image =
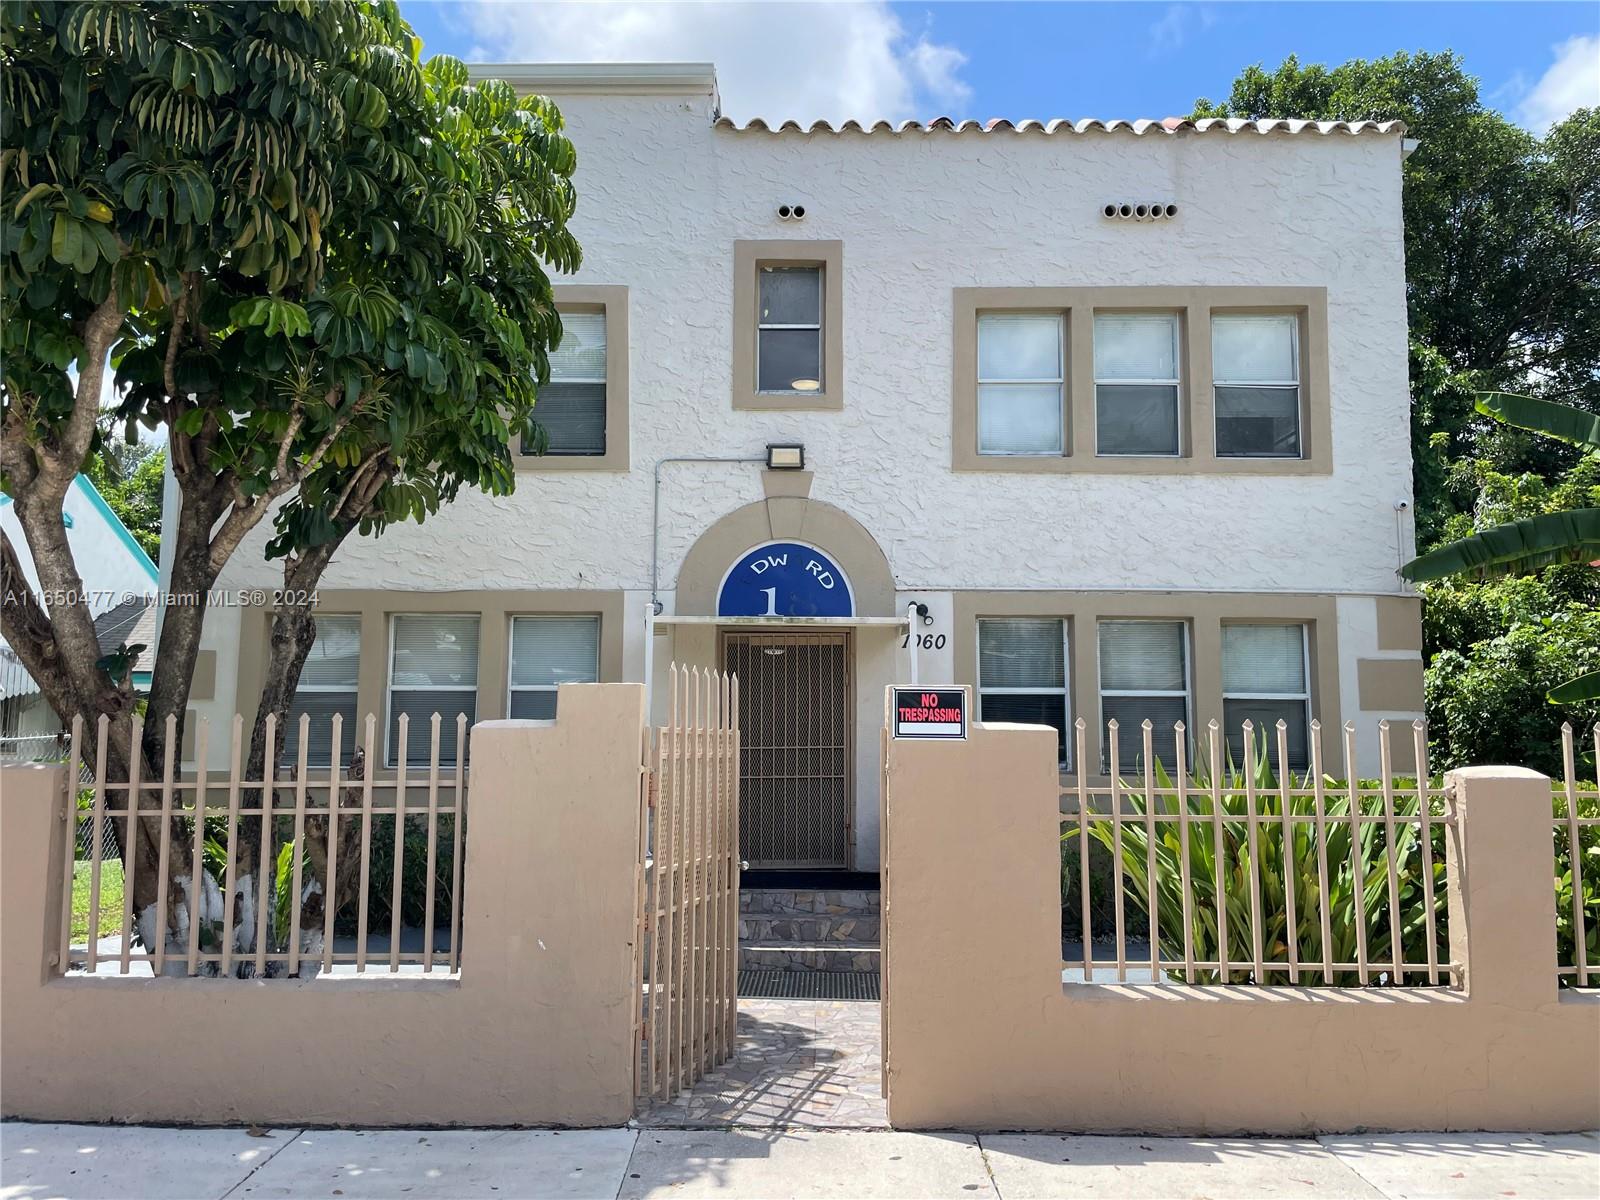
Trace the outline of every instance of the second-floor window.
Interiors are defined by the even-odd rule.
[[[1059,455],[1064,453],[1063,400],[1064,379],[1063,318],[1058,314],[1027,314],[991,313],[978,318],[978,452],[984,455]]]
[[[1299,319],[1291,314],[1215,314],[1212,319],[1212,366],[1215,400],[1216,452],[1219,457],[1299,458],[1301,454],[1301,417]]]
[[[599,617],[583,615],[543,615],[512,618],[508,715],[513,718],[547,720],[556,717],[558,685],[569,682],[594,682],[598,681]]]
[[[469,724],[475,720],[478,677],[479,616],[420,614],[394,616],[391,625],[387,762],[394,764],[403,752],[408,765],[428,765],[431,751],[431,718],[435,712],[441,716],[439,763],[455,763],[457,716],[464,713]],[[402,713],[409,715],[409,728],[405,747],[400,746],[399,719]]]
[[[823,267],[808,264],[804,266],[763,266],[758,274],[757,391],[761,393],[817,393],[823,387]]]
[[[604,456],[607,449],[607,323],[605,311],[562,311],[563,336],[559,346],[549,353],[550,382],[539,389],[532,417],[548,438],[545,453],[552,456]],[[523,437],[523,454],[532,453],[535,448],[531,434]]]
[[[357,727],[357,693],[360,646],[360,618],[355,616],[317,616],[314,644],[304,663],[298,685],[279,742],[283,750],[278,761],[292,766],[298,762],[300,717],[310,716],[306,748],[308,766],[328,766],[331,762],[332,721],[335,714],[342,717],[340,759],[348,763],[350,753],[364,735]]]
[[[1180,453],[1179,380],[1179,334],[1177,313],[1097,313],[1094,328],[1094,368],[1096,423],[1096,453],[1102,456],[1176,456]]]

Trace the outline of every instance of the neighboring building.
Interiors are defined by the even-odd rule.
[[[746,858],[754,864],[877,869],[879,740],[885,684],[909,681],[907,606],[926,605],[914,624],[920,682],[972,684],[989,719],[1043,721],[1062,729],[1062,771],[1105,773],[1104,718],[1121,722],[1123,772],[1134,771],[1140,721],[1154,720],[1169,761],[1172,721],[1238,723],[1285,718],[1295,759],[1304,760],[1307,723],[1417,718],[1422,707],[1419,606],[1395,572],[1412,551],[1401,170],[1406,144],[1398,124],[1204,121],[740,127],[720,118],[709,66],[477,67],[558,100],[578,149],[580,275],[556,286],[568,331],[539,404],[553,452],[524,458],[514,496],[463,495],[434,519],[347,543],[321,584],[321,636],[302,685],[304,712],[378,715],[382,764],[392,769],[397,715],[413,714],[411,758],[426,757],[426,715],[549,718],[562,680],[653,680],[655,716],[665,716],[668,662],[730,668],[741,677]],[[255,705],[268,633],[263,610],[215,608],[206,619],[207,681],[193,707],[219,723]],[[260,556],[265,527],[231,561],[219,587],[274,586],[279,570]],[[767,447],[804,445],[804,470],[766,470]],[[1070,723],[1089,719],[1088,762],[1075,762]]]
[[[79,474],[62,502],[67,535],[103,653],[111,653],[126,645],[143,644],[148,648],[135,663],[133,682],[136,689],[148,688],[155,643],[157,568],[87,477]],[[63,726],[12,649],[0,639],[0,758],[47,759],[59,755]],[[0,495],[0,527],[15,547],[29,588],[38,589],[37,574],[28,545],[7,495]]]

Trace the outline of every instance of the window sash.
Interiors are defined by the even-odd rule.
[[[1263,314],[1257,315],[1217,314],[1212,317],[1213,369],[1213,385],[1241,387],[1297,387],[1301,384],[1299,319],[1291,314]],[[1217,354],[1217,333],[1219,326],[1225,328],[1231,324],[1251,323],[1279,325],[1287,329],[1289,334],[1288,361],[1293,373],[1286,378],[1252,378],[1247,375],[1233,376],[1217,370],[1215,365],[1224,356]]]
[[[521,694],[549,693],[554,695],[562,682],[597,682],[599,677],[600,637],[600,617],[587,614],[533,614],[512,617],[511,623],[507,669],[508,716],[514,706],[515,697]],[[530,626],[535,623],[550,625],[565,623],[575,627],[581,622],[593,631],[593,666],[587,671],[588,678],[567,680],[554,683],[517,683],[517,632],[519,623]]]
[[[1260,623],[1239,622],[1224,626],[1224,659],[1222,664],[1224,684],[1222,693],[1224,700],[1260,700],[1309,701],[1311,697],[1309,631],[1306,625],[1297,623],[1275,626]],[[1229,627],[1236,628],[1295,628],[1300,634],[1300,651],[1299,655],[1302,687],[1297,691],[1277,690],[1242,690],[1228,687],[1226,682],[1228,674],[1226,634]]]
[[[1182,719],[1185,725],[1185,740],[1189,747],[1193,747],[1193,682],[1189,625],[1186,621],[1129,618],[1099,621],[1098,626],[1097,684],[1100,703],[1101,768],[1109,775],[1113,769],[1119,772],[1130,768],[1123,765],[1109,763],[1110,748],[1105,701],[1123,699],[1182,700]],[[1136,688],[1109,688],[1104,685],[1106,658],[1103,632],[1108,626],[1151,625],[1176,626],[1179,632],[1179,656],[1183,681],[1182,689]],[[1130,755],[1142,754],[1142,726],[1118,724],[1118,753],[1127,762]],[[1152,728],[1152,746],[1158,760],[1169,770],[1173,769],[1173,728]]]
[[[397,613],[390,616],[386,690],[387,709],[385,724],[384,762],[391,767],[397,765],[398,718],[402,707],[396,703],[396,694],[433,693],[471,695],[471,701],[464,703],[460,711],[467,712],[469,724],[476,720],[476,699],[481,651],[481,619],[477,613]],[[414,621],[453,621],[472,621],[473,636],[472,681],[460,683],[431,682],[400,682],[395,679],[396,654],[402,623]],[[408,730],[406,765],[427,765],[431,735],[424,724],[422,731]],[[441,714],[440,764],[454,764],[455,740],[446,734],[446,726],[453,726],[453,718]],[[420,750],[411,750],[420,741]]]
[[[1174,312],[1151,312],[1147,313],[1108,313],[1095,315],[1094,364],[1093,380],[1095,384],[1180,385],[1183,361],[1179,314]],[[1100,351],[1100,331],[1119,319],[1125,321],[1131,320],[1152,324],[1159,319],[1168,327],[1172,370],[1168,376],[1107,374],[1102,370],[1103,357]]]
[[[1013,617],[1009,618],[980,618],[977,624],[977,661],[979,712],[983,712],[983,697],[987,695],[1004,696],[1042,697],[1062,701],[1063,723],[1058,741],[1058,761],[1063,770],[1071,770],[1073,740],[1071,734],[1073,724],[1070,682],[1070,630],[1066,618],[1042,617]],[[987,685],[983,679],[983,626],[987,624],[1004,625],[1013,622],[1049,622],[1058,625],[1061,651],[1059,685],[1038,684],[1007,686]]]

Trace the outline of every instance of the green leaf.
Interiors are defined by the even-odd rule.
[[[1600,509],[1590,508],[1545,514],[1494,527],[1443,546],[1405,564],[1400,571],[1401,576],[1415,583],[1464,574],[1488,575],[1525,572],[1553,564],[1591,562],[1600,558]]]
[[[1600,415],[1570,406],[1525,395],[1501,392],[1485,392],[1478,395],[1475,406],[1478,412],[1494,417],[1504,423],[1586,447],[1600,449]]]
[[[1600,700],[1600,670],[1588,672],[1549,690],[1546,698],[1551,704],[1562,705],[1570,705]]]

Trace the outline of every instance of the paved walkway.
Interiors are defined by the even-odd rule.
[[[244,1197],[451,1198],[626,1198],[713,1195],[732,1198],[911,1197],[1006,1200],[1036,1197],[1393,1197],[1558,1199],[1600,1196],[1600,1135],[1555,1136],[1424,1134],[1286,1141],[931,1134],[813,1129],[518,1131],[257,1131],[10,1124],[0,1126],[0,1199],[233,1200]]]
[[[708,1075],[692,1090],[654,1106],[641,1119],[642,1125],[667,1127],[744,1126],[881,1129],[887,1127],[881,1084],[881,1040],[880,1007],[876,1002],[740,999],[737,1027],[738,1051],[734,1059]]]

